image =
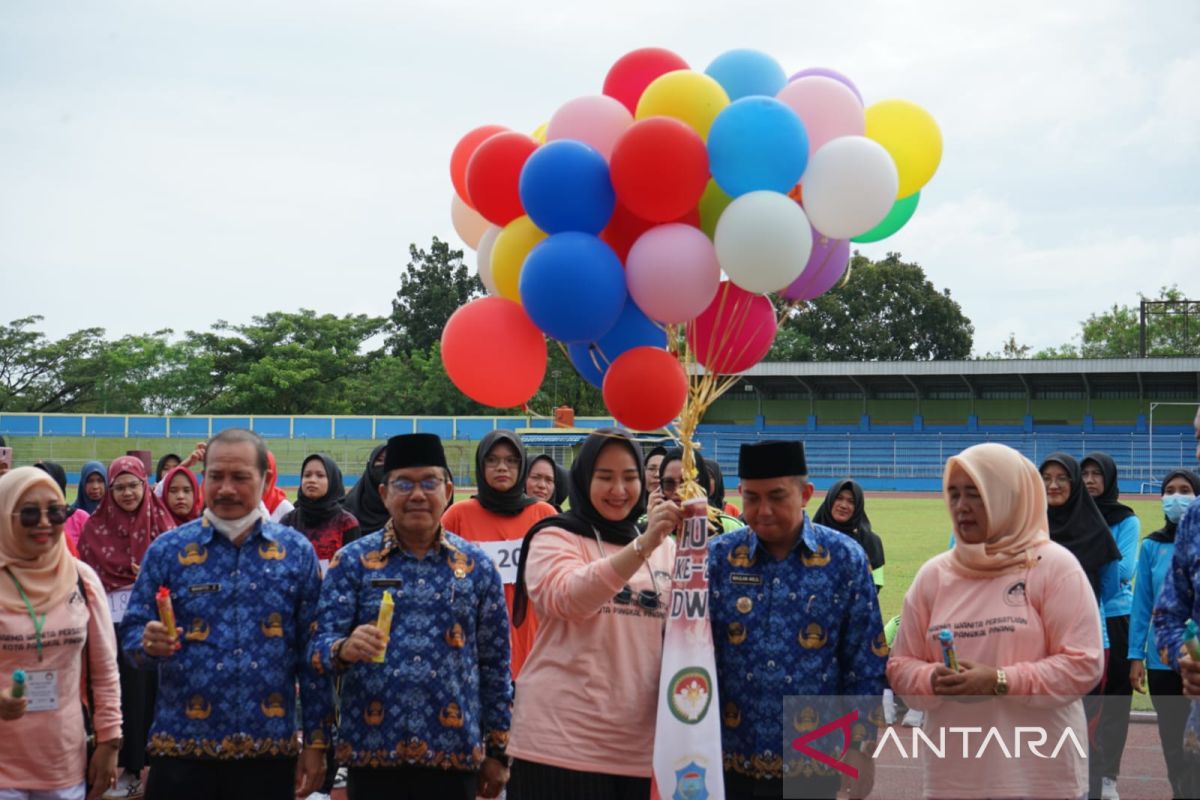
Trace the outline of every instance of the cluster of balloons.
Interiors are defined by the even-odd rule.
[[[580,375],[602,390],[607,408],[619,422],[637,430],[669,425],[687,401],[687,375],[667,343],[667,326],[684,325],[686,345],[708,372],[735,375],[763,359],[773,342],[777,323],[771,293],[786,301],[813,299],[833,287],[847,270],[851,242],[875,242],[906,225],[941,160],[942,140],[937,124],[923,108],[905,100],[886,100],[867,106],[849,78],[825,67],[805,69],[789,77],[769,54],[743,49],[725,52],[701,73],[670,51],[650,47],[625,54],[609,70],[601,93],[567,101],[531,135],[488,124],[462,136],[451,154],[452,219],[459,236],[478,253],[478,272],[490,295],[456,311],[443,332],[442,355],[449,376],[460,390],[482,404],[500,407],[522,406],[535,394],[545,374],[548,337],[565,344]]]

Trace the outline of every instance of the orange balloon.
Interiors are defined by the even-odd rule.
[[[458,196],[470,207],[474,208],[468,193],[466,180],[467,166],[476,149],[492,135],[509,130],[503,126],[495,125],[484,125],[476,128],[464,135],[456,145],[451,155],[450,168],[452,182]]]
[[[603,396],[607,409],[619,423],[633,430],[646,431],[661,428],[675,420],[683,409],[688,394],[688,378],[677,358],[665,349],[645,346],[630,349],[613,361],[605,375],[603,385]]]
[[[517,303],[498,297],[484,297],[469,302],[454,312],[444,327],[441,342],[441,357],[448,376],[463,394],[484,405],[502,408],[521,406],[534,396],[543,380],[548,358],[546,340]]]

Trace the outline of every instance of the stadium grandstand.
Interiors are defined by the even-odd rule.
[[[813,480],[822,489],[839,477],[854,476],[868,489],[909,491],[938,490],[944,458],[980,441],[998,441],[1016,448],[1035,461],[1058,449],[1077,455],[1101,449],[1118,461],[1124,492],[1157,491],[1157,478],[1175,466],[1194,466],[1192,420],[1200,403],[1200,357],[1143,359],[890,362],[760,363],[745,373],[741,382],[710,409],[696,436],[704,454],[719,460],[730,487],[737,485],[737,450],[742,443],[764,438],[793,438],[805,440]],[[613,423],[608,418],[576,418],[571,428],[556,427],[553,418],[531,416],[427,417],[173,416],[65,414],[0,414],[0,432],[16,447],[18,461],[56,457],[72,472],[90,456],[107,459],[126,448],[167,452],[229,427],[249,427],[270,440],[282,466],[281,485],[295,485],[299,480],[286,467],[314,450],[326,450],[344,465],[348,484],[374,441],[401,433],[428,431],[461,445],[451,450],[457,483],[472,485],[471,445],[492,429],[509,428],[521,431],[531,452],[549,451],[566,464],[588,430]],[[69,440],[93,440],[92,447],[72,445]],[[664,440],[664,432],[644,438],[648,442]],[[102,454],[94,442],[109,442]]]

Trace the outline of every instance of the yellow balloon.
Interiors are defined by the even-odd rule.
[[[866,109],[866,136],[883,146],[893,158],[899,175],[898,199],[907,197],[922,189],[934,175],[940,163],[943,150],[942,134],[934,118],[926,110],[912,102],[894,99],[879,102]]]
[[[714,180],[710,179],[700,200],[698,206],[701,224],[701,229],[711,240],[715,235],[716,225],[721,215],[733,199],[718,186]]]
[[[521,297],[519,291],[519,277],[526,257],[537,244],[546,238],[547,234],[538,228],[528,216],[521,216],[506,225],[497,237],[493,246],[491,258],[492,278],[500,296],[521,303]]]
[[[532,132],[531,136],[540,144],[546,144],[546,134],[548,127],[548,121],[542,123]]]
[[[705,74],[689,70],[678,70],[661,75],[649,84],[638,102],[635,117],[638,120],[654,116],[672,117],[685,123],[706,140],[710,128],[715,117],[731,102],[723,87],[713,78]]]

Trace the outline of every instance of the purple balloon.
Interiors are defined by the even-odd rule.
[[[803,272],[780,295],[787,300],[811,300],[830,290],[845,273],[850,258],[850,241],[831,239],[812,229],[813,250]]]
[[[864,102],[861,94],[855,85],[848,77],[837,71],[832,69],[820,67],[813,67],[804,69],[792,75],[789,79],[789,83],[802,77],[811,76],[820,76],[830,78],[839,81],[851,89],[858,98],[860,103]]]

